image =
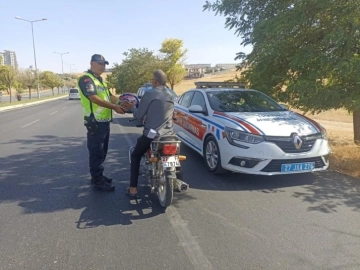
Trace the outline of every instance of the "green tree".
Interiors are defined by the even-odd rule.
[[[60,82],[61,81],[62,81],[60,77],[54,73],[50,71],[45,71],[40,74],[40,80],[42,84],[47,86],[48,87],[52,89],[52,95],[54,95],[54,88],[58,86]]]
[[[15,69],[11,66],[0,66],[0,80],[6,87],[7,92],[10,96],[10,104],[12,101],[12,89],[15,83],[16,83],[17,75],[18,75],[16,69]]]
[[[162,60],[161,67],[167,75],[168,81],[172,89],[174,89],[174,86],[183,80],[186,74],[186,71],[183,65],[187,51],[187,49],[183,49],[183,41],[179,39],[165,39],[162,43],[161,49],[159,50],[162,54]]]
[[[243,61],[239,68],[245,68],[244,77],[249,83],[250,87],[263,91],[288,104],[305,112],[316,113],[326,110],[344,108],[353,113],[354,131],[354,140],[357,144],[360,140],[360,55],[360,20],[359,16],[360,8],[359,2],[354,0],[342,1],[319,0],[287,1],[267,0],[266,4],[262,1],[251,1],[241,0],[235,1],[221,0],[211,3],[208,0],[204,6],[204,10],[211,10],[226,17],[225,26],[234,30],[242,39],[242,45],[252,45],[253,49],[250,54],[238,53],[235,59],[242,59]]]
[[[7,88],[5,84],[2,80],[1,75],[0,78],[0,91],[7,90]],[[0,62],[1,60],[1,55],[0,57]],[[1,64],[0,66],[0,71],[1,69]]]
[[[151,80],[153,70],[161,63],[158,57],[154,55],[154,53],[146,48],[142,48],[138,49],[133,48],[122,54],[125,56],[121,64],[115,64],[113,68],[112,74],[109,75],[107,79],[110,83],[112,87],[116,88],[116,93],[132,92],[136,92],[137,90],[142,84]]]
[[[29,99],[33,98],[32,97],[31,94],[31,90],[35,88],[36,88],[37,79],[34,73],[31,69],[26,69],[20,72],[19,73],[18,80],[22,87],[24,87],[28,89],[29,93]]]
[[[116,89],[118,83],[117,79],[117,75],[113,75],[113,73],[112,73],[108,75],[107,76],[105,80],[108,85],[109,89]],[[115,67],[118,67],[118,64],[115,64]]]

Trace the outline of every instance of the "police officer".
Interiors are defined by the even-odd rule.
[[[103,174],[104,169],[103,164],[107,155],[110,132],[110,122],[112,122],[112,110],[120,114],[124,114],[124,112],[119,105],[116,105],[119,97],[112,95],[107,86],[106,82],[102,79],[101,75],[105,70],[105,65],[109,64],[102,55],[94,54],[91,58],[91,68],[82,76],[78,80],[78,86],[81,91],[80,92],[81,103],[83,107],[84,124],[87,129],[87,146],[89,153],[89,162],[92,186],[96,189],[104,191],[112,191],[116,188],[112,184],[112,180]]]

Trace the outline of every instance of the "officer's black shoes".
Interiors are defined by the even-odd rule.
[[[91,179],[91,183],[93,188],[97,190],[106,191],[114,191],[115,189],[115,185],[114,187],[111,183],[107,183],[104,178],[103,176],[99,176]]]
[[[105,182],[111,184],[113,179],[111,178],[105,177],[107,176],[102,176]],[[94,179],[96,178],[92,177],[91,180],[91,185],[95,184],[94,183]]]
[[[112,184],[110,183],[112,183],[112,179],[105,176],[103,176],[104,179],[106,183]]]

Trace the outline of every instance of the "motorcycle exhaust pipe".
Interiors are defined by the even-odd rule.
[[[178,179],[175,179],[174,183],[177,190],[181,192],[183,192],[187,191],[187,190],[189,187],[190,186],[186,183]]]

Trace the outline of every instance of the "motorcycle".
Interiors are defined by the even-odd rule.
[[[173,198],[173,194],[174,190],[181,192],[187,191],[189,187],[188,183],[185,182],[180,179],[181,171],[181,162],[186,160],[186,156],[180,154],[180,148],[181,142],[176,135],[165,135],[154,139],[151,143],[150,148],[143,156],[140,167],[144,169],[143,172],[147,178],[149,184],[151,188],[151,193],[156,193],[160,204],[162,207],[166,208],[171,205]],[[131,163],[131,155],[135,147],[134,145],[129,148],[129,163]],[[137,127],[144,127],[143,123],[135,125]],[[129,122],[135,121],[138,119],[130,119]]]

